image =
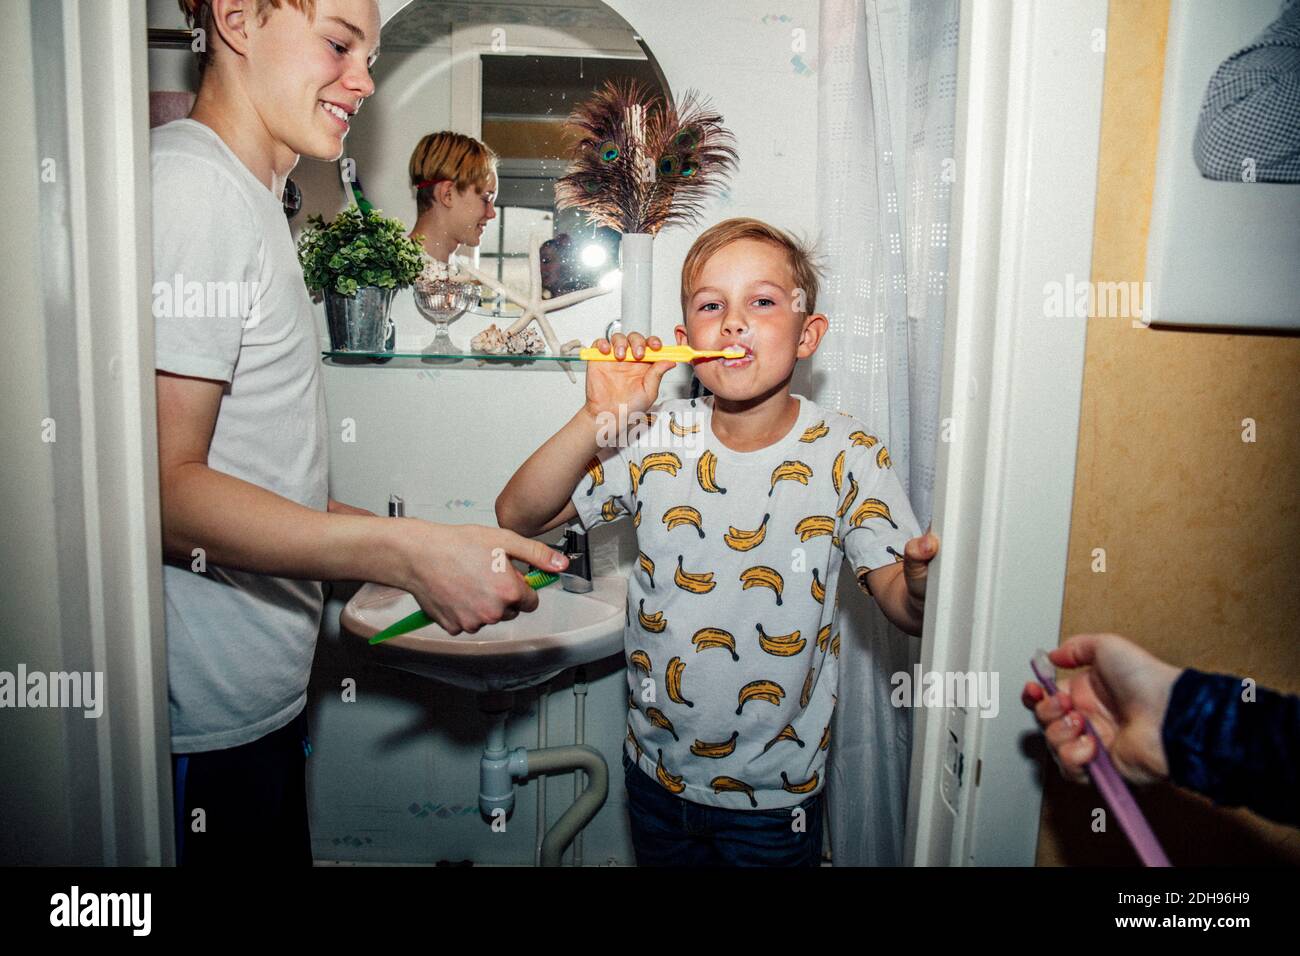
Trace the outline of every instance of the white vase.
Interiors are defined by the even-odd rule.
[[[652,258],[653,236],[646,233],[622,234],[620,246],[621,290],[621,329],[625,334],[634,331],[640,332],[648,337],[651,333],[652,295]]]

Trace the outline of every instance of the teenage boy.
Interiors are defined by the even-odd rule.
[[[358,578],[409,590],[437,623],[455,635],[535,609],[538,598],[501,554],[553,570],[566,560],[542,545],[501,529],[378,517],[328,499],[326,426],[314,316],[282,205],[282,189],[300,155],[331,161],[339,157],[351,117],[375,88],[370,76],[381,25],[375,0],[179,0],[191,26],[204,30],[200,88],[191,115],[155,129],[151,147],[155,288],[181,288],[185,295],[155,298],[159,462],[178,863],[193,864],[256,860],[311,865],[305,793],[306,688],[323,606],[321,580]]]

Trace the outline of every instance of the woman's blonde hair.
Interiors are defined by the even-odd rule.
[[[696,283],[708,259],[729,244],[743,240],[756,240],[771,243],[786,252],[795,282],[795,292],[802,290],[802,311],[805,316],[814,314],[820,279],[820,269],[814,261],[810,248],[785,231],[754,218],[738,217],[725,220],[711,227],[699,236],[690,249],[683,264],[681,278],[681,304],[684,321],[688,313],[688,305]]]
[[[203,50],[199,52],[199,70],[201,76],[211,62],[214,48],[213,44],[212,13],[210,0],[178,0],[178,4],[190,28],[203,29],[205,41]],[[281,0],[255,0],[255,14],[259,22],[264,22],[270,9],[280,9]],[[316,0],[284,0],[289,6],[302,12],[311,20],[315,17]]]
[[[433,205],[433,188],[439,181],[450,180],[459,192],[473,186],[481,190],[486,188],[497,167],[498,156],[491,148],[473,137],[449,131],[443,131],[423,136],[412,153],[409,164],[410,183],[416,190],[417,211],[422,214]]]

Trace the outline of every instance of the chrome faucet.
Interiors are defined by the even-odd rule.
[[[565,553],[569,560],[568,568],[559,574],[562,586],[567,591],[578,593],[590,592],[593,588],[588,537],[586,533],[572,528],[566,528],[564,540],[556,543],[555,548]]]

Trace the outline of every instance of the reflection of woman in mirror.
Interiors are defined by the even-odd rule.
[[[416,191],[417,219],[411,235],[422,235],[425,254],[438,263],[448,263],[458,245],[478,247],[487,223],[495,217],[494,203],[497,189],[497,155],[483,143],[471,137],[447,131],[424,135],[411,155],[409,166],[410,181]]]

